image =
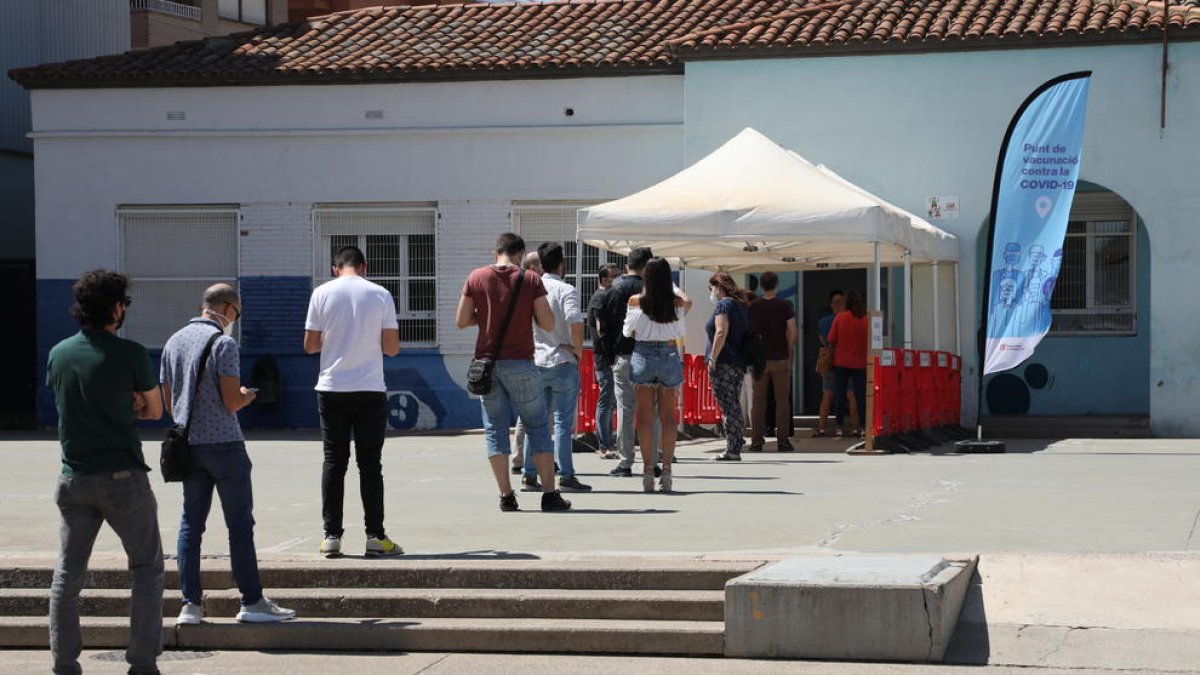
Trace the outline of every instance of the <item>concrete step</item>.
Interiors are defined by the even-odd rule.
[[[708,591],[512,589],[357,589],[268,589],[268,595],[283,606],[293,609],[304,619],[351,617],[488,618],[520,617],[525,618],[672,621],[724,621],[724,591]],[[49,589],[0,589],[0,616],[47,616],[49,602]],[[129,611],[129,591],[121,589],[85,589],[81,596],[81,614],[85,616],[127,616]],[[233,617],[240,607],[236,590],[206,592],[205,611],[210,617]],[[164,617],[175,617],[179,605],[169,593],[164,606]]]
[[[1150,418],[1144,415],[1084,415],[1080,416],[993,416],[985,417],[982,422],[985,436],[992,438],[1036,438],[1054,439],[1077,438],[1150,438]]]
[[[381,561],[346,558],[314,562],[260,562],[260,574],[264,587],[271,589],[292,588],[454,588],[634,590],[723,590],[726,581],[756,569],[763,561],[737,562],[728,561],[627,559],[586,561],[500,560],[477,561],[396,559]],[[16,566],[0,566],[0,588],[48,588],[52,580],[53,564]],[[129,576],[124,566],[90,568],[85,584],[89,588],[129,588]],[[205,588],[223,589],[235,587],[227,561],[205,561],[202,567],[202,583]],[[168,560],[166,582],[168,588],[179,588],[174,562]]]
[[[724,649],[724,622],[625,621],[613,620],[414,618],[344,619],[295,620],[277,624],[240,624],[228,619],[218,619],[198,626],[164,627],[164,647],[169,648],[237,650],[505,652],[536,653],[640,654],[704,656],[721,656]],[[44,648],[47,638],[46,617],[0,617],[0,648]],[[82,621],[84,648],[119,648],[128,645],[128,618],[84,617]]]

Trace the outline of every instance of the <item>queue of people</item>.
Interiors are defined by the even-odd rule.
[[[264,595],[254,541],[252,465],[236,412],[255,401],[257,391],[241,384],[239,347],[230,333],[243,314],[240,296],[230,284],[214,284],[201,297],[200,312],[167,341],[156,377],[146,348],[117,335],[133,302],[125,275],[94,269],[76,281],[71,312],[81,329],[51,349],[46,373],[58,409],[62,465],[55,499],[60,511],[61,549],[51,588],[50,637],[55,673],[80,673],[79,598],[95,536],[106,521],[123,542],[132,575],[131,636],[126,656],[132,673],[156,673],[162,634],[163,556],[156,501],[136,428],[136,420],[157,420],[166,409],[187,437],[191,463],[182,480],[182,514],[177,544],[181,607],[176,625],[198,624],[205,619],[200,571],[202,539],[215,490],[228,528],[232,571],[241,596],[238,622],[280,622],[296,616]],[[600,286],[583,311],[577,289],[566,282],[564,245],[552,241],[529,253],[521,236],[505,232],[496,240],[494,263],[473,270],[464,284],[456,315],[458,329],[478,328],[474,358],[489,380],[481,399],[485,449],[504,513],[521,509],[510,477],[510,429],[517,419],[524,431],[512,469],[526,491],[539,492],[542,512],[567,511],[573,506],[561,493],[591,491],[575,474],[572,445],[585,327],[594,331],[593,355],[600,395],[596,411],[600,457],[618,460],[613,476],[633,476],[635,432],[641,449],[643,491],[673,493],[679,387],[683,384],[682,347],[691,300],[673,281],[670,263],[645,247],[631,250],[624,275],[611,265],[598,270]],[[316,389],[324,455],[321,482],[323,534],[318,551],[328,558],[344,554],[344,483],[353,444],[362,500],[365,557],[396,556],[404,552],[385,532],[382,457],[388,410],[382,357],[397,355],[401,346],[393,296],[367,278],[367,260],[359,248],[347,245],[333,255],[331,280],[313,290],[305,323],[304,351],[321,357]],[[774,396],[777,451],[791,452],[789,395],[798,329],[792,304],[778,297],[778,276],[762,274],[763,297],[756,298],[723,271],[708,279],[713,311],[705,326],[708,342],[705,358],[724,423],[725,449],[715,460],[739,462],[745,443],[741,393],[748,370],[753,370],[750,452],[764,449],[767,396]],[[830,296],[831,313],[819,325],[824,394],[817,435],[824,435],[831,405],[840,435],[848,411],[852,433],[862,435],[868,324],[862,297],[853,291]]]

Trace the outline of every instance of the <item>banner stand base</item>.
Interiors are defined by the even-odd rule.
[[[1006,443],[1003,441],[989,440],[964,440],[954,443],[954,452],[962,454],[997,454],[1006,452]]]

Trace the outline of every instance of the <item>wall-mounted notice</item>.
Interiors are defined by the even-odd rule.
[[[882,350],[884,346],[884,336],[883,331],[884,327],[883,320],[883,315],[877,312],[871,314],[870,330],[871,328],[871,350]]]
[[[959,203],[957,195],[928,195],[925,201],[927,218],[938,220],[956,220],[959,216]]]

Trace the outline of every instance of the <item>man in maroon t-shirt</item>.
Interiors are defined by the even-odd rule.
[[[491,391],[481,398],[487,456],[500,491],[500,510],[515,511],[519,509],[508,471],[508,457],[511,453],[509,437],[513,408],[524,422],[529,446],[529,455],[537,468],[543,488],[541,507],[543,511],[565,511],[572,506],[555,488],[553,445],[551,441],[548,414],[540,376],[534,365],[533,322],[546,331],[553,330],[555,321],[542,280],[535,272],[522,270],[520,263],[525,251],[525,241],[515,233],[503,233],[495,245],[496,263],[476,269],[467,278],[457,311],[456,323],[459,329],[479,326],[474,358],[495,360]],[[497,345],[519,275],[523,278],[502,344]]]
[[[754,380],[751,407],[751,428],[752,438],[749,451],[761,451],[765,442],[764,433],[768,393],[769,388],[774,393],[777,452],[789,452],[793,450],[789,436],[791,427],[790,408],[791,375],[794,349],[798,334],[794,309],[789,301],[777,297],[778,279],[776,273],[767,271],[761,276],[759,282],[764,292],[763,297],[753,301],[750,308],[751,328],[762,336],[766,354],[766,367],[762,375]]]

